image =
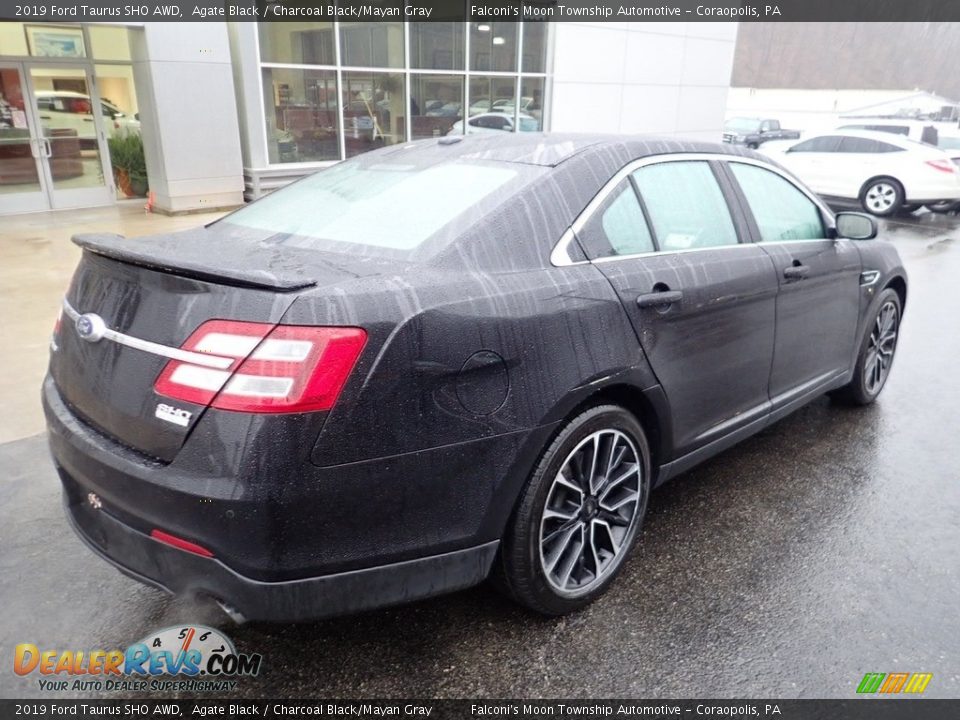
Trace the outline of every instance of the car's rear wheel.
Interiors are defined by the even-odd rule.
[[[925,207],[934,213],[945,214],[953,212],[957,212],[960,207],[960,203],[953,201],[946,201],[944,202],[929,204]]]
[[[601,405],[589,409],[569,421],[545,451],[523,491],[504,538],[496,574],[497,584],[516,600],[534,610],[549,615],[561,615],[583,607],[601,595],[617,575],[634,542],[646,510],[650,487],[650,451],[644,432],[636,418],[621,406]]]
[[[902,306],[899,296],[895,290],[888,288],[881,293],[876,310],[862,341],[851,381],[848,385],[833,393],[835,398],[857,405],[866,405],[874,402],[884,386],[891,370],[898,339]]]
[[[897,180],[887,177],[870,179],[863,187],[859,196],[861,204],[865,211],[875,216],[884,217],[892,215],[898,211],[904,203],[905,196],[903,187]]]

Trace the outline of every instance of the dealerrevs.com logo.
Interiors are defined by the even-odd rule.
[[[18,676],[35,677],[42,691],[166,691],[231,691],[237,686],[237,677],[257,675],[262,668],[262,655],[238,653],[232,641],[218,630],[206,626],[192,625],[165,628],[122,650],[72,650],[40,649],[36,644],[22,643],[15,647],[14,670]]]
[[[929,673],[913,673],[900,672],[896,673],[866,673],[855,691],[859,694],[897,694],[901,693],[910,694],[919,694],[923,693],[933,676]]]

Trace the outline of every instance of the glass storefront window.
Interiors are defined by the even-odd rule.
[[[131,62],[131,54],[127,27],[120,27],[89,25],[88,30],[92,55],[95,60],[102,61],[110,61]]]
[[[404,39],[403,22],[340,22],[341,65],[351,67],[388,67],[392,68],[404,66]]]
[[[404,83],[404,75],[396,73],[364,72],[343,72],[343,86],[342,90],[346,157],[350,157],[380,147],[406,141],[406,117]]]
[[[259,43],[262,62],[294,64],[331,65],[336,64],[335,49],[335,40],[332,22],[270,22],[259,24]]]
[[[264,105],[266,114],[268,156],[271,163],[281,163],[340,160],[338,122],[338,95],[335,71],[274,68],[263,68]]]
[[[543,22],[528,22],[523,23],[522,65],[521,71],[529,73],[544,73],[546,69],[546,57],[547,25]]]
[[[507,106],[511,106],[515,103],[516,87],[516,79],[511,77],[491,76],[473,76],[470,80],[470,102],[469,115],[474,116],[480,114],[492,112],[503,112]]]
[[[269,163],[337,161],[381,146],[418,139],[473,132],[520,132],[541,130],[544,126],[548,24],[540,22],[460,22],[444,19],[433,22],[304,22],[260,23],[258,27]]]
[[[455,75],[421,75],[413,74],[411,78],[410,110],[412,138],[417,139],[446,135],[456,126],[455,134],[462,134],[462,123],[457,123],[463,118],[463,103],[464,81],[463,76]]]
[[[541,77],[521,77],[520,106],[520,130],[543,131],[543,112],[545,85],[545,80]]]
[[[471,22],[470,48],[470,70],[476,71],[517,72],[517,24],[510,22]]]
[[[0,55],[17,56],[25,56],[29,54],[26,41],[26,37],[23,23],[15,22],[0,21]]]
[[[410,68],[442,70],[462,70],[464,66],[464,24],[459,22],[429,22],[427,23],[410,23],[409,30],[410,54]]]

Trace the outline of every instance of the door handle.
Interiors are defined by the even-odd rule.
[[[784,269],[783,276],[786,279],[801,279],[807,277],[810,269],[808,266],[798,263]]]
[[[667,306],[681,301],[683,295],[682,291],[675,291],[665,290],[663,291],[656,291],[638,296],[636,300],[637,306],[641,308]]]
[[[48,158],[48,159],[52,157],[52,146],[50,140],[46,138],[42,138],[41,141],[44,146],[44,151],[45,153],[43,157]]]

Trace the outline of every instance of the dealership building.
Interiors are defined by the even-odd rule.
[[[666,134],[718,141],[725,112],[737,34],[737,23],[629,22],[470,22],[219,22],[61,25],[0,22],[0,214],[108,205],[143,192],[148,180],[154,210],[177,213],[235,206],[322,167],[380,146],[457,133],[551,131]]]

